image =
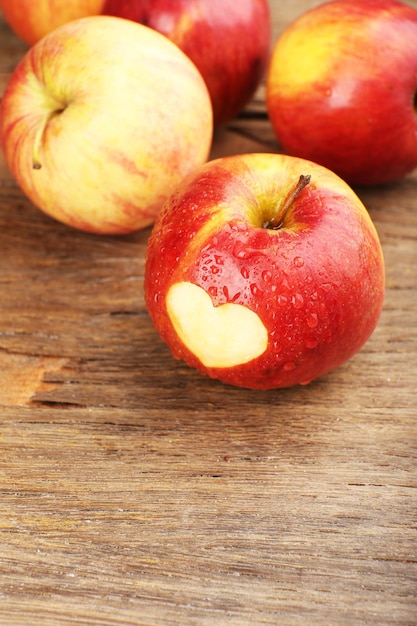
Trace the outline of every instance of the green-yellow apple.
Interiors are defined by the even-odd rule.
[[[317,164],[291,156],[274,154],[248,154],[221,158],[208,162],[181,184],[167,202],[156,220],[148,242],[145,270],[145,294],[147,308],[156,328],[175,356],[210,376],[232,385],[257,389],[278,388],[307,383],[342,364],[361,348],[376,327],[382,309],[384,293],[384,266],[382,250],[375,227],[365,207],[350,187],[333,172]]]
[[[274,45],[267,75],[267,105],[269,116],[278,139],[285,152],[315,161],[331,169],[352,185],[381,184],[399,179],[417,167],[417,10],[403,3],[392,0],[337,0],[317,6],[299,17],[283,32]]]
[[[30,46],[56,28],[72,20],[100,13],[104,0],[0,0],[0,7],[6,20],[15,33]]]
[[[128,18],[145,24],[164,34],[177,44],[192,60],[198,68],[206,82],[212,98],[215,126],[223,124],[236,115],[252,97],[264,74],[269,56],[271,36],[270,14],[267,0],[175,0],[105,0],[102,12]]]
[[[207,160],[211,146],[213,126],[211,101],[205,82],[191,60],[171,41],[154,30],[129,20],[107,16],[93,16],[70,22],[56,29],[30,48],[11,76],[0,105],[0,135],[7,163],[22,189],[35,205],[54,218],[76,228],[96,233],[119,234],[130,232],[151,224],[166,199],[184,177]]]

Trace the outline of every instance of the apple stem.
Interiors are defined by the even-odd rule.
[[[281,228],[283,224],[283,217],[296,199],[305,187],[310,183],[311,179],[311,175],[300,175],[300,177],[284,200],[282,205],[277,207],[278,211],[276,213],[264,226],[265,227],[271,229],[277,230]]]
[[[37,170],[41,169],[42,165],[39,158],[39,154],[42,138],[48,119],[48,117],[45,122],[38,130],[35,135],[33,151],[32,162],[32,167]]]
[[[35,135],[34,142],[32,158],[32,168],[38,170],[42,168],[42,164],[39,155],[40,150],[43,136],[46,128],[50,120],[54,117],[59,114],[63,111],[65,107],[63,107],[52,111],[48,116],[46,116],[43,122],[38,130]]]

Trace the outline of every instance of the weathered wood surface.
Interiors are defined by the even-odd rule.
[[[381,323],[362,351],[341,368],[307,387],[275,392],[251,392],[227,387],[203,377],[173,359],[152,328],[143,303],[144,253],[149,230],[124,237],[96,237],[71,230],[43,216],[19,191],[0,156],[0,625],[9,626],[218,624],[329,625],[417,625],[416,449],[417,439],[417,172],[386,188],[359,190],[381,236],[387,266],[387,291]],[[267,119],[239,118],[216,137],[212,155],[277,148]],[[0,20],[0,92],[24,48]],[[272,2],[277,33],[289,19],[314,2]],[[250,110],[263,110],[262,91]]]

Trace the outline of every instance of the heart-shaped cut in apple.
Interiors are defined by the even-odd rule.
[[[266,350],[268,343],[268,333],[263,323],[257,314],[243,305],[232,303],[226,303],[215,307],[208,293],[198,286],[186,281],[173,284],[167,293],[166,304],[169,317],[178,335],[187,348],[199,359],[204,366],[214,368],[228,368],[246,363],[259,356]]]

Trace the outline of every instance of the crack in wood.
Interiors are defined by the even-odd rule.
[[[51,391],[55,385],[45,381],[46,373],[60,371],[67,366],[68,359],[59,357],[25,355],[10,353],[6,351],[0,351],[1,390],[0,393],[0,405],[9,406],[30,406],[33,397],[40,391]]]

